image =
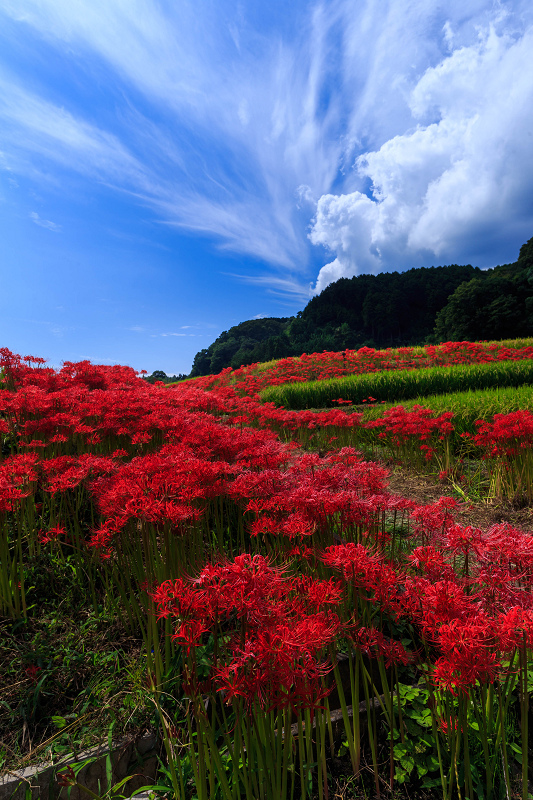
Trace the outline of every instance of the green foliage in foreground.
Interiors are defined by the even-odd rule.
[[[25,554],[24,569],[27,587],[27,616],[16,621],[0,615],[0,771],[7,766],[22,768],[34,763],[53,763],[66,754],[80,751],[101,744],[113,723],[122,735],[134,735],[155,723],[153,705],[147,698],[143,683],[146,679],[145,659],[140,659],[141,645],[130,631],[126,631],[104,585],[98,585],[93,595],[90,584],[90,571],[71,553],[66,553],[58,546],[40,549],[32,556]]]
[[[393,370],[349,376],[329,380],[290,384],[267,388],[261,394],[261,400],[295,410],[314,408],[335,407],[339,399],[359,404],[371,398],[379,402],[383,401],[398,404],[404,400],[430,395],[503,387],[517,387],[533,383],[533,360],[524,360],[444,367],[436,367],[414,370]]]

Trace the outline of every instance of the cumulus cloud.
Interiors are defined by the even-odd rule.
[[[531,27],[533,11],[529,0],[469,0],[450,0],[441,6],[420,0],[294,0],[280,16],[278,6],[225,0],[165,2],[149,0],[0,0],[1,25],[36,58],[33,74],[5,52],[0,55],[0,133],[6,169],[67,188],[69,176],[90,195],[91,185],[103,185],[147,209],[163,223],[210,237],[220,246],[262,262],[255,275],[244,278],[277,293],[307,300],[311,263],[317,256],[306,237],[313,216],[309,239],[331,251],[330,263],[320,271],[317,288],[342,275],[416,265],[433,258],[455,258],[471,240],[491,246],[490,232],[511,234],[518,243],[531,219]]]
[[[320,270],[315,291],[321,291],[330,281],[346,276],[431,263],[450,263],[458,254],[489,258],[494,236],[510,229],[523,241],[533,233],[533,198],[530,187],[533,183],[533,73],[529,65],[533,46],[533,27],[516,37],[490,27],[476,43],[458,48],[434,67],[428,68],[409,94],[409,105],[416,128],[388,139],[379,149],[360,155],[355,163],[359,177],[371,184],[368,192],[357,191],[338,195],[326,194],[320,198],[310,236],[311,242],[327,247],[336,257]]]

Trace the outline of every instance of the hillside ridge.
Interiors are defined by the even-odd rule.
[[[463,341],[516,338],[533,334],[533,237],[521,247],[517,261],[485,270],[469,265],[456,265],[412,268],[406,271],[342,278],[328,286],[293,317],[269,318],[247,320],[225,331],[208,347],[199,351],[195,356],[190,377],[217,373],[227,367],[237,368],[243,365],[307,353],[371,347],[380,348],[427,344],[450,340]]]

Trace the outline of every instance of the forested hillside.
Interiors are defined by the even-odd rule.
[[[249,320],[222,333],[213,344],[197,353],[190,376],[213,374],[228,366],[235,368],[245,364],[327,350],[357,349],[363,346],[380,348],[454,340],[469,341],[527,336],[533,334],[533,238],[522,246],[516,262],[485,270],[466,265],[413,268],[407,271],[343,278],[331,284],[294,317]]]
[[[264,342],[278,338],[284,331],[292,318],[264,318],[246,321],[223,332],[209,347],[198,352],[195,357],[192,370],[191,377],[217,373],[227,366],[237,368],[243,364],[253,363],[256,359],[255,357],[250,360],[251,354],[256,353]]]

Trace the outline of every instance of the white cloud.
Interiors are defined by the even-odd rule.
[[[448,263],[458,255],[478,255],[490,248],[494,234],[511,228],[521,244],[533,232],[533,202],[530,188],[533,184],[533,72],[530,66],[533,49],[533,27],[517,38],[490,29],[474,44],[457,49],[421,77],[410,94],[409,101],[414,121],[419,120],[415,129],[388,139],[380,148],[357,158],[358,175],[372,183],[372,197],[357,191],[338,196],[326,195],[320,198],[310,236],[312,243],[326,246],[336,257],[320,271],[316,287],[317,292],[339,277],[406,266],[418,266],[432,257]]]
[[[307,302],[311,296],[311,286],[307,287],[301,284],[297,279],[289,277],[284,278],[269,274],[259,275],[247,275],[231,273],[224,273],[229,276],[249,284],[265,287],[269,293],[277,295],[288,296],[296,300]]]
[[[200,334],[188,333],[170,332],[167,332],[159,334],[159,336],[164,337],[196,337],[202,335]],[[181,326],[184,327],[191,327],[189,326]]]
[[[146,170],[128,151],[116,136],[101,130],[97,127],[77,118],[73,114],[25,89],[6,72],[0,70],[0,115],[4,121],[3,135],[10,145],[11,153],[15,153],[14,168],[20,166],[15,154],[29,152],[75,170],[98,180],[117,183],[123,188],[146,192],[150,192],[150,182]]]
[[[61,232],[62,226],[51,221],[41,218],[37,212],[31,212],[29,216],[32,221],[37,225],[53,232]]]
[[[312,183],[316,197],[326,190],[334,178],[343,144],[326,132],[336,125],[335,113],[320,114],[319,79],[327,53],[323,46],[316,52],[305,45],[309,36],[314,44],[328,35],[323,19],[308,21],[303,13],[298,21],[304,33],[304,47],[265,36],[251,27],[240,11],[208,2],[198,5],[184,0],[175,6],[146,0],[2,0],[3,11],[17,23],[20,36],[29,29],[45,39],[49,46],[72,56],[77,67],[86,62],[91,83],[94,69],[128,98],[110,130],[91,122],[67,101],[66,108],[21,84],[21,79],[5,75],[0,87],[5,102],[0,114],[10,122],[5,133],[13,163],[22,168],[28,164],[27,153],[45,157],[137,195],[139,199],[155,208],[166,222],[217,237],[224,246],[282,267],[303,268],[307,259],[306,241],[299,231],[294,191],[302,182]],[[91,120],[99,117],[95,108]]]
[[[0,0],[0,14],[29,52],[34,41],[53,55],[37,75],[0,63],[0,134],[10,174],[26,173],[36,182],[54,180],[63,189],[70,173],[129,194],[133,202],[149,207],[162,222],[215,238],[221,246],[270,264],[277,273],[256,275],[256,284],[304,298],[311,251],[305,233],[316,204],[311,241],[329,247],[334,258],[319,276],[320,287],[335,276],[407,265],[426,254],[455,252],[487,215],[489,227],[499,215],[498,231],[517,213],[520,227],[530,196],[529,156],[525,139],[529,130],[531,36],[525,30],[533,15],[529,0],[469,0],[451,0],[442,7],[423,0],[294,0],[280,16],[277,7],[220,0],[161,2],[157,0]],[[68,66],[75,93],[64,87],[56,65]],[[497,32],[479,37],[493,23]],[[374,196],[367,198],[369,183],[374,184]],[[524,159],[523,175],[516,167]]]

